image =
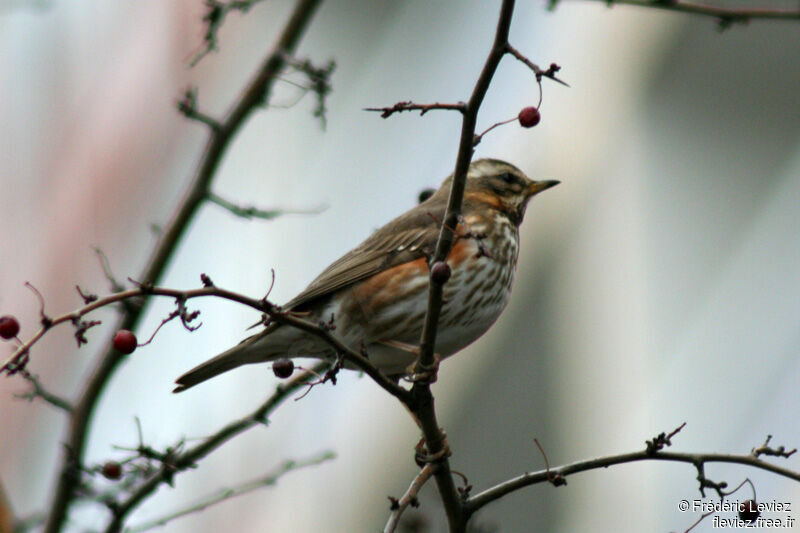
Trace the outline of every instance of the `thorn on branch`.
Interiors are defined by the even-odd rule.
[[[460,472],[455,470],[451,469],[451,473],[460,477],[464,485],[456,488],[462,500],[462,502],[466,502],[469,498],[473,489],[473,485],[469,483],[467,476]]]
[[[671,446],[671,438],[681,431],[686,425],[686,421],[668,434],[664,432],[659,434],[651,440],[646,440],[646,453],[649,455],[653,455],[665,447]]]
[[[87,305],[97,300],[98,298],[97,294],[91,293],[90,292],[84,293],[78,284],[75,287],[79,295],[82,299],[85,305]]]
[[[182,98],[177,103],[177,107],[180,113],[187,118],[207,125],[212,131],[217,132],[220,130],[221,126],[217,120],[204,113],[200,112],[197,107],[197,96],[198,92],[196,87],[188,87],[184,92]]]
[[[323,66],[317,67],[308,59],[298,60],[286,58],[287,64],[292,67],[295,71],[303,74],[307,79],[308,85],[299,84],[303,92],[300,98],[310,91],[316,96],[316,105],[313,111],[313,116],[320,119],[323,130],[326,128],[326,115],[327,111],[326,102],[327,95],[332,91],[331,77],[336,67],[335,61],[331,60]]]
[[[392,496],[387,496],[390,502],[390,510],[394,511],[399,509],[399,500],[396,498]]]
[[[205,273],[201,273],[200,277],[203,287],[214,287],[214,284],[210,277],[206,274]]]
[[[154,286],[152,282],[138,282],[132,278],[128,277],[128,281],[138,288],[142,293],[144,295],[152,295]]]
[[[767,437],[762,445],[757,448],[753,448],[751,451],[751,455],[756,458],[760,457],[761,455],[772,456],[787,458],[791,457],[798,450],[795,448],[789,451],[782,445],[776,448],[769,447],[769,444],[772,438],[772,435],[767,435]]]
[[[98,257],[102,269],[106,278],[110,283],[112,293],[121,292],[125,290],[125,288],[122,284],[118,282],[110,268],[109,260],[101,248],[96,246],[92,248]]]
[[[24,285],[32,291],[33,291],[39,301],[40,307],[40,323],[44,329],[49,329],[52,325],[52,319],[45,314],[45,302],[43,297],[39,290],[29,282],[25,281]]]
[[[424,104],[417,104],[410,101],[401,101],[389,107],[371,108],[365,108],[364,111],[381,112],[380,116],[385,119],[396,113],[408,111],[420,111],[420,117],[429,111],[434,110],[452,110],[457,111],[463,114],[466,110],[466,102],[459,102],[455,104],[440,103]]]
[[[79,348],[83,345],[89,343],[85,335],[88,329],[101,324],[101,320],[82,320],[78,317],[73,317],[72,322],[75,328],[74,337]]]

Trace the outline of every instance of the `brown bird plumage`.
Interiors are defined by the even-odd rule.
[[[356,349],[364,348],[371,362],[388,375],[402,375],[415,358],[413,347],[418,344],[427,307],[428,259],[434,251],[445,213],[452,175],[425,201],[380,228],[362,243],[326,268],[307,288],[283,307],[287,311],[308,313],[308,320],[327,322],[332,318],[336,326],[335,333],[345,344]],[[532,181],[513,165],[494,159],[473,161],[469,169],[460,223],[455,229],[456,239],[447,260],[453,274],[444,289],[444,300],[435,350],[440,357],[449,356],[474,341],[494,323],[508,301],[518,254],[518,230],[528,202],[535,194],[556,185],[557,181]],[[176,393],[243,364],[263,362],[285,357],[330,357],[334,355],[330,347],[317,337],[288,326],[271,323],[262,331],[177,378]]]

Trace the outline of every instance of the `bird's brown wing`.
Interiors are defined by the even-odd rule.
[[[289,310],[303,310],[304,306],[336,291],[398,265],[431,255],[436,245],[445,208],[440,202],[424,202],[379,229],[358,246],[333,263],[324,271],[302,292],[283,307]]]

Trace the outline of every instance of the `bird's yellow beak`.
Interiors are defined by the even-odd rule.
[[[526,190],[526,194],[528,197],[532,197],[541,192],[545,190],[553,187],[559,184],[561,181],[553,180],[543,180],[541,181],[532,181],[528,186]]]

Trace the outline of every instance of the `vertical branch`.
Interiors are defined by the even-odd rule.
[[[448,205],[431,265],[446,260],[454,241],[454,233],[446,228],[456,228],[460,216],[467,175],[473,152],[477,115],[500,61],[507,51],[509,31],[514,8],[514,0],[503,0],[493,44],[464,111],[458,152]],[[450,532],[465,531],[467,517],[451,474],[447,453],[445,437],[439,428],[434,407],[434,399],[428,382],[419,381],[413,386],[411,391],[414,402],[414,410],[420,422],[429,455],[435,457],[441,456],[435,478],[447,515]],[[435,366],[434,350],[439,317],[443,301],[443,283],[431,278],[429,284],[429,301],[421,341],[417,369],[421,370]]]
[[[139,280],[144,284],[154,284],[160,279],[180,240],[208,193],[212,179],[230,143],[254,110],[266,102],[277,76],[285,66],[286,58],[292,54],[321,0],[299,0],[274,47],[229,113],[216,129],[212,130],[196,173],[174,215],[166,227]],[[67,442],[44,531],[48,533],[56,533],[62,529],[76,489],[80,481],[80,466],[83,460],[87,436],[96,404],[107,382],[123,359],[123,355],[109,348],[99,361],[81,394],[70,417]],[[118,322],[117,329],[135,329],[143,315],[144,309],[128,310]]]

